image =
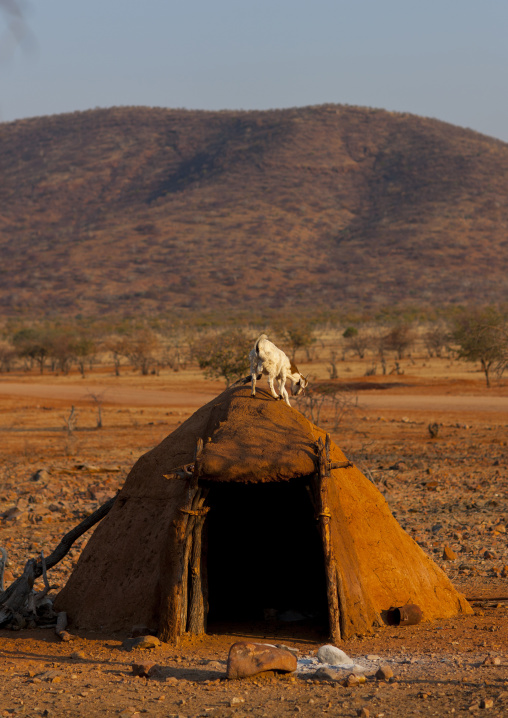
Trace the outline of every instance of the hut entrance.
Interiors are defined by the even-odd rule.
[[[203,536],[208,593],[208,630],[219,630],[248,631],[249,624],[258,631],[261,623],[282,633],[287,626],[293,634],[300,626],[306,630],[311,626],[326,633],[328,629],[328,607],[322,542],[306,483],[302,479],[282,482],[260,483],[211,483],[206,503],[209,508]]]

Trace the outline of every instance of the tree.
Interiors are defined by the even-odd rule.
[[[365,331],[360,331],[354,327],[347,327],[343,334],[343,336],[350,348],[357,354],[360,359],[364,358],[367,349],[371,341],[370,338]]]
[[[16,332],[12,339],[13,344],[17,354],[21,358],[29,359],[31,365],[34,360],[39,366],[40,373],[43,374],[46,361],[51,353],[51,343],[46,329],[31,327],[26,327]]]
[[[293,362],[298,349],[305,349],[307,353],[307,358],[309,358],[309,353],[310,347],[314,344],[316,340],[313,327],[311,323],[302,319],[301,321],[285,327],[281,333],[284,341],[290,348],[290,357]]]
[[[456,321],[453,337],[459,347],[457,353],[459,358],[472,362],[479,362],[485,375],[487,387],[490,387],[490,370],[496,367],[501,375],[508,363],[508,324],[506,318],[500,312],[493,308],[486,309],[463,313]]]
[[[158,363],[156,356],[160,349],[160,341],[156,334],[149,328],[145,327],[137,330],[131,335],[125,338],[123,345],[123,350],[126,356],[128,356],[134,368],[139,369],[143,375],[148,375],[150,368]]]
[[[441,357],[443,351],[449,343],[450,337],[449,329],[445,326],[441,325],[436,325],[427,329],[424,335],[424,340],[428,353],[429,357],[435,356],[437,357]]]
[[[192,346],[192,353],[207,378],[225,378],[227,387],[233,381],[249,373],[249,352],[253,343],[242,330],[228,330],[217,335],[201,339]]]
[[[398,324],[391,328],[383,338],[383,349],[395,351],[398,359],[402,359],[414,340],[413,332],[411,326],[407,324]]]

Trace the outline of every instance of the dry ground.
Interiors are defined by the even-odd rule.
[[[364,377],[367,362],[341,363],[341,377],[349,382],[390,383],[390,387],[355,390],[342,421],[331,436],[382,491],[400,523],[446,571],[462,592],[475,600],[475,615],[404,628],[383,627],[369,637],[345,643],[342,648],[360,662],[373,654],[367,665],[388,662],[396,674],[391,683],[379,682],[371,677],[357,689],[307,678],[270,676],[246,681],[225,681],[223,677],[228,648],[240,636],[219,634],[183,644],[178,650],[165,644],[148,655],[139,650],[128,653],[120,647],[124,636],[79,635],[71,643],[60,642],[51,630],[0,631],[0,715],[99,716],[107,715],[188,716],[268,716],[293,714],[355,716],[364,708],[373,716],[463,716],[478,712],[506,716],[508,709],[508,548],[506,538],[508,483],[508,386],[498,384],[487,390],[481,375],[462,365],[444,360],[401,362],[405,375]],[[118,378],[106,369],[82,379],[78,376],[1,375],[0,380],[0,544],[9,551],[6,583],[18,575],[28,557],[50,551],[67,531],[118,489],[136,458],[157,443],[204,402],[223,389],[221,382],[205,382],[195,370],[144,377],[128,372]],[[244,634],[297,646],[302,656],[313,654],[326,638],[281,623],[274,628],[244,626]],[[86,539],[86,535],[49,575],[53,586],[63,585]],[[131,677],[131,663],[151,660],[165,667],[166,680]],[[73,432],[64,429],[73,404],[78,417]],[[308,366],[310,375],[326,379],[326,366]],[[438,438],[432,439],[427,428],[430,422],[440,423]],[[442,560],[445,544],[457,554],[456,560]],[[500,664],[483,665],[487,657],[499,657]],[[103,428],[95,428],[101,403]],[[323,413],[321,423],[326,428],[330,418]],[[38,468],[49,472],[34,480]]]

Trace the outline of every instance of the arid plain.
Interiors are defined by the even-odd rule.
[[[399,522],[471,600],[475,615],[404,627],[383,627],[368,637],[344,643],[341,647],[367,670],[367,682],[353,688],[315,679],[309,674],[230,681],[224,679],[228,647],[242,636],[294,646],[302,657],[311,656],[328,638],[293,624],[241,626],[234,636],[218,632],[175,648],[165,644],[149,653],[122,650],[123,635],[77,634],[72,642],[62,642],[50,629],[0,630],[1,715],[96,716],[102,715],[193,716],[324,714],[343,716],[470,715],[477,711],[502,716],[508,709],[508,552],[505,527],[508,522],[508,382],[495,382],[489,390],[475,366],[448,359],[429,358],[423,355],[399,361],[399,372],[366,376],[370,360],[340,361],[338,383],[346,389],[339,418],[322,409],[318,420],[352,461],[378,486]],[[9,551],[6,584],[21,573],[27,559],[53,550],[63,534],[117,491],[135,460],[165,437],[200,406],[225,389],[222,382],[205,380],[195,366],[175,372],[167,370],[144,378],[126,366],[117,378],[110,367],[95,369],[83,378],[72,372],[65,376],[12,372],[0,377],[0,433],[2,444],[0,475],[0,544]],[[87,538],[86,533],[48,576],[54,592],[64,584]],[[164,678],[133,678],[130,666],[148,659],[164,667]],[[300,367],[316,381],[327,379],[327,365],[317,359]],[[390,665],[395,677],[379,682],[372,675],[380,662]],[[437,437],[431,437],[428,424],[439,424]],[[442,557],[446,545],[457,558],[450,560]],[[297,537],[287,550],[299,550]],[[68,424],[73,405],[75,424]],[[296,409],[310,409],[294,402]],[[97,427],[100,408],[102,427]]]

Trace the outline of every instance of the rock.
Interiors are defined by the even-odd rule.
[[[335,666],[341,666],[352,665],[354,662],[347,654],[337,647],[329,644],[320,647],[317,653],[317,657],[319,662]]]
[[[75,640],[76,637],[72,634],[65,630],[61,630],[57,634],[61,641],[68,642],[74,640]]]
[[[49,472],[45,469],[39,469],[33,473],[30,478],[30,480],[35,482],[38,481],[45,481],[49,479]]]
[[[359,716],[361,718],[369,718],[370,714],[370,711],[365,707],[360,708],[362,709],[357,709],[357,716]]]
[[[372,661],[377,661],[381,660],[381,657],[378,655],[374,654],[370,654],[366,656],[367,660]]]
[[[496,559],[497,557],[495,553],[491,551],[487,550],[485,550],[483,554],[483,558],[486,559]]]
[[[487,698],[480,700],[480,708],[485,709],[489,709],[493,707],[494,703],[493,699]]]
[[[375,673],[375,677],[379,680],[388,680],[393,677],[394,674],[392,669],[388,665],[382,664]]]
[[[125,650],[130,651],[136,648],[146,650],[150,650],[159,647],[161,644],[158,638],[150,635],[151,636],[142,636],[134,638],[128,638],[123,641],[122,646]]]
[[[270,644],[262,644],[246,642],[237,642],[231,646],[228,657],[227,672],[227,677],[230,679],[247,677],[261,672],[268,671],[293,672],[297,667],[297,660],[294,654],[287,650],[278,648]]]
[[[491,665],[501,665],[501,658],[498,656],[487,656],[484,660],[482,664],[482,665],[486,666]]]
[[[314,679],[322,681],[334,681],[338,680],[343,677],[341,673],[337,670],[328,666],[322,666],[316,670],[313,676]]]
[[[278,648],[289,651],[295,655],[296,656],[300,655],[299,654],[299,650],[297,648],[293,648],[285,645],[286,644],[275,644],[277,648]]]
[[[347,677],[341,684],[345,687],[354,687],[366,682],[365,676],[361,676],[350,673]]]
[[[447,545],[445,545],[443,549],[443,554],[442,558],[445,560],[456,560],[457,556],[455,552]]]
[[[70,658],[74,660],[85,660],[86,658],[86,656],[84,652],[80,651],[76,651],[71,654]]]
[[[153,669],[157,667],[157,664],[149,662],[143,663],[134,663],[131,665],[132,675],[139,677],[150,677],[151,674],[153,674]]]
[[[244,699],[240,697],[236,696],[232,697],[229,704],[231,708],[232,707],[236,705],[238,705],[244,702]]]

